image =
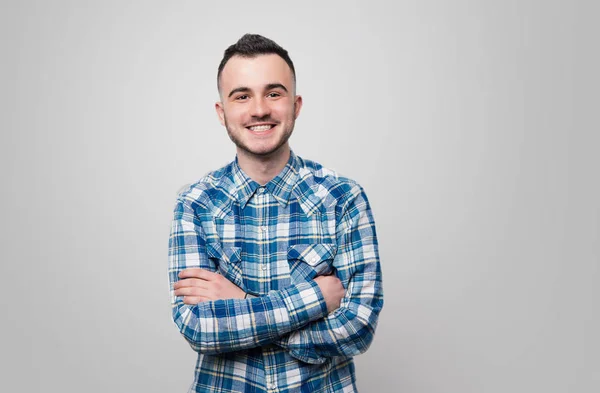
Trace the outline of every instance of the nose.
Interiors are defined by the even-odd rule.
[[[254,117],[261,118],[265,116],[270,114],[270,108],[268,103],[263,97],[257,96],[252,101],[250,109],[250,115]]]

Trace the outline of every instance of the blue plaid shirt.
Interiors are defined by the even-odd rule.
[[[292,152],[288,163],[279,175],[262,187],[242,171],[236,161],[206,176],[180,193],[175,207],[169,244],[169,274],[173,319],[182,334],[198,355],[192,392],[357,392],[352,357],[366,351],[372,341],[383,301],[382,280],[374,221],[366,195],[356,182],[342,177],[314,162],[302,159]],[[196,305],[184,305],[183,297],[174,295],[173,285],[182,269],[198,267],[218,272],[254,297],[203,302]],[[335,273],[347,290],[339,308],[329,314],[322,294],[313,277]]]

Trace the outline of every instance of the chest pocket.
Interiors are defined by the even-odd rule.
[[[239,287],[243,289],[243,279],[241,259],[241,247],[229,246],[223,246],[219,243],[207,243],[206,248],[208,256],[215,264],[218,272]]]
[[[335,245],[322,243],[320,244],[301,244],[290,246],[288,250],[288,260],[290,267],[290,274],[293,283],[297,283],[311,280],[315,277],[321,275],[328,275],[334,270],[332,265],[335,254]]]

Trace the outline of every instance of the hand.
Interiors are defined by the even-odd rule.
[[[211,272],[207,270],[198,268],[188,268],[179,273],[180,280],[174,284],[175,296],[184,296],[183,303],[191,305],[206,301],[225,299],[241,299],[245,297],[245,292],[220,274]]]
[[[341,282],[337,277],[333,275],[327,276],[318,276],[313,280],[318,284],[325,299],[327,307],[329,313],[340,307],[341,300],[345,294],[345,290]]]

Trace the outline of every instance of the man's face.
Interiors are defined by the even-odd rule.
[[[216,103],[216,108],[221,124],[225,126],[229,136],[236,145],[239,153],[257,157],[267,157],[288,148],[287,142],[293,131],[295,120],[299,114],[302,104],[301,96],[295,96],[293,75],[291,70],[285,61],[276,54],[268,54],[250,58],[234,56],[227,62],[221,74],[220,81],[221,102]]]

